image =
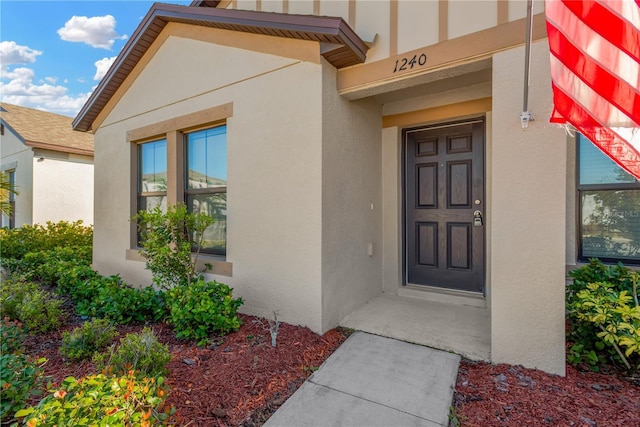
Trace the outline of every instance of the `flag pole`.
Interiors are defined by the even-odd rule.
[[[523,107],[520,117],[521,127],[524,129],[528,127],[529,123],[533,118],[528,110],[528,102],[529,80],[532,33],[533,9],[533,0],[527,0],[527,13],[526,32],[525,55],[524,80]]]

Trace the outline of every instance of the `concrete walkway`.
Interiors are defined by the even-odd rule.
[[[488,309],[461,304],[448,303],[394,295],[381,294],[364,305],[341,321],[339,325],[357,330],[453,352],[474,360],[490,360],[490,313]]]
[[[447,426],[449,410],[451,403],[460,359],[458,355],[362,332],[356,332],[347,339],[325,362],[272,416],[264,425],[268,427],[343,426],[383,427],[416,426]]]

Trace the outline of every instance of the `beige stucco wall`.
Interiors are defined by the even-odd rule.
[[[126,251],[130,245],[130,166],[131,146],[126,141],[126,131],[228,103],[233,103],[233,116],[227,120],[228,179],[227,260],[233,267],[232,277],[208,275],[233,287],[235,295],[243,297],[245,303],[240,311],[267,316],[278,310],[280,320],[307,325],[316,332],[322,331],[321,308],[321,159],[322,153],[321,64],[177,37],[169,37],[107,117],[96,134],[96,210],[96,228],[94,240],[94,265],[103,274],[119,273],[130,284],[149,284],[151,278],[141,261],[126,260]],[[319,52],[319,46],[314,42],[293,41],[301,51]],[[271,38],[256,36],[254,49],[273,42]]]
[[[381,163],[382,169],[382,219],[383,229],[382,264],[383,292],[397,295],[399,287],[403,285],[402,260],[402,237],[403,233],[402,216],[402,171],[401,166],[402,162],[401,151],[402,153],[401,133],[398,127],[382,128],[382,159]]]
[[[436,44],[439,40],[439,3],[436,1],[398,1],[398,22],[402,24],[398,26],[398,44],[397,49],[398,53],[406,52],[426,46]],[[386,34],[382,38],[387,39],[389,38]]]
[[[15,196],[15,226],[19,227],[25,224],[32,225],[32,202],[33,198],[32,194],[33,182],[33,151],[31,147],[25,145],[19,137],[9,127],[5,127],[5,132],[0,138],[0,145],[1,167],[2,171],[15,170],[15,183],[20,194]]]
[[[47,150],[37,149],[27,146],[11,128],[5,126],[5,133],[1,138],[1,169],[5,171],[14,170],[16,186],[19,194],[15,196],[15,224],[17,228],[23,225],[43,224],[47,222],[70,221],[82,220],[86,225],[93,224],[93,161],[92,157]]]
[[[492,220],[491,243],[491,306],[492,320],[491,353],[493,362],[504,362],[542,369],[549,372],[564,374],[565,366],[564,341],[564,300],[566,180],[567,154],[564,130],[547,122],[552,109],[548,44],[544,41],[533,45],[532,49],[529,109],[536,120],[525,130],[521,129],[518,117],[522,107],[524,47],[495,54],[493,61],[493,119],[491,165]]]
[[[324,62],[323,69],[322,133],[322,285],[323,331],[333,328],[346,316],[382,291],[381,184],[381,130],[380,126],[381,106],[373,100],[365,100],[350,102],[340,97],[336,91],[336,69]]]
[[[86,225],[93,224],[93,192],[94,170],[92,157],[39,150],[37,150],[32,160],[33,164],[33,223],[45,224],[48,220],[54,222],[63,221],[75,221],[82,220]]]
[[[389,25],[390,19],[390,12],[389,3],[382,1],[371,1],[369,2],[356,2],[355,9],[355,18],[353,24],[353,28],[356,32],[365,42],[370,43],[370,47],[367,53],[366,61],[371,62],[384,58],[389,55],[390,45],[390,39],[381,35]],[[345,22],[349,22],[347,17]]]

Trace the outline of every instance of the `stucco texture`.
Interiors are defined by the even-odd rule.
[[[235,295],[243,297],[245,303],[241,310],[248,313],[268,316],[276,310],[281,320],[306,325],[316,332],[322,331],[321,308],[321,135],[322,103],[321,66],[310,62],[177,37],[169,37],[146,65],[105,119],[96,136],[96,222],[94,264],[102,274],[120,274],[128,283],[144,285],[152,281],[142,262],[124,259],[131,244],[130,219],[132,199],[131,179],[132,144],[126,141],[127,131],[227,103],[233,103],[233,116],[227,119],[227,261],[233,264],[233,277],[208,276],[233,286]],[[300,41],[300,50],[318,49],[317,43]]]
[[[380,126],[381,106],[370,100],[349,102],[336,93],[335,69],[325,63],[323,80],[322,131],[323,146],[322,155],[322,287],[323,331],[333,327],[343,318],[372,298],[382,292],[382,249],[381,160],[381,130]]]
[[[552,108],[548,47],[545,41],[532,45],[529,109],[535,119],[526,130],[521,129],[518,117],[522,107],[524,47],[497,53],[493,58],[493,98],[491,162],[491,265],[491,357],[494,362],[515,363],[563,375],[565,371],[564,337],[565,230],[567,152],[564,129],[547,123]]]

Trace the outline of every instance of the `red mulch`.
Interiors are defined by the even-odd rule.
[[[320,337],[307,328],[281,323],[275,349],[272,345],[267,320],[241,314],[243,324],[239,331],[217,339],[214,345],[207,347],[196,347],[193,343],[177,340],[170,325],[156,324],[151,326],[161,342],[167,344],[172,354],[167,382],[171,389],[167,402],[176,408],[174,422],[180,426],[260,426],[348,336],[347,331],[334,329]],[[59,383],[67,376],[81,377],[96,371],[92,362],[67,364],[58,352],[61,341],[61,332],[77,326],[78,321],[58,331],[27,338],[24,344],[28,354],[49,359],[44,367],[45,373],[55,383]],[[118,330],[122,338],[127,333],[139,332],[143,326],[119,326]]]
[[[640,425],[640,387],[634,383],[638,378],[619,378],[614,374],[602,374],[590,372],[582,372],[571,366],[567,366],[566,377],[551,375],[538,370],[503,364],[493,365],[481,362],[464,361],[460,364],[455,393],[455,407],[457,416],[462,426],[476,426],[480,427],[499,426],[614,426],[636,427]]]
[[[161,341],[167,344],[172,354],[167,381],[171,388],[168,402],[176,408],[175,423],[180,426],[260,426],[346,338],[348,332],[338,329],[320,336],[303,327],[281,324],[276,348],[272,348],[266,320],[242,314],[243,324],[239,331],[218,339],[214,345],[207,348],[196,347],[193,343],[177,340],[170,325],[156,324],[152,326]],[[602,374],[582,372],[568,365],[566,377],[550,375],[543,372],[510,365],[494,365],[463,360],[458,375],[454,401],[455,413],[462,426],[615,426],[640,427],[640,382],[637,377],[624,379],[612,373]],[[58,352],[62,331],[78,325],[77,319],[60,331],[28,338],[25,343],[29,354],[48,358],[44,373],[59,383],[67,376],[81,377],[96,371],[91,361],[67,365]],[[142,326],[118,327],[121,336],[142,330]]]

